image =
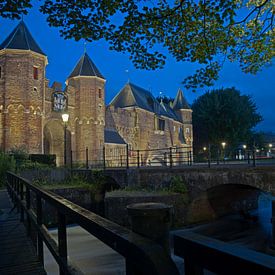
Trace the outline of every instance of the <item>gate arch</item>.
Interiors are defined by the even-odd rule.
[[[63,165],[64,163],[64,127],[60,121],[56,120],[50,120],[45,124],[43,132],[44,132],[44,141],[43,139],[44,147],[44,154],[55,154],[56,156],[56,160],[57,166]],[[71,132],[67,129],[66,135],[67,141],[66,145],[67,144],[66,148],[68,164],[70,162],[71,142]]]

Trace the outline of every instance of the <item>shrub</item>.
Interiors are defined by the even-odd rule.
[[[171,179],[171,181],[169,187],[169,191],[177,193],[185,194],[188,191],[185,183],[182,177],[180,176],[173,176]]]
[[[30,154],[29,156],[29,160],[33,162],[44,164],[52,166],[56,166],[56,155],[37,154]]]
[[[13,157],[8,155],[3,152],[0,152],[0,187],[4,185],[6,182],[6,172],[9,171],[14,171],[15,169],[15,161]]]

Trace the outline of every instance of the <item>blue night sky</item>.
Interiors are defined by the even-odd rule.
[[[154,71],[138,70],[133,67],[128,55],[109,50],[107,43],[103,41],[86,44],[87,52],[107,81],[106,84],[106,103],[109,103],[111,100],[125,84],[129,77],[131,82],[135,84],[151,91],[154,96],[158,96],[160,92],[167,96],[174,97],[179,87],[182,88],[189,103],[192,103],[194,99],[209,89],[201,89],[195,93],[185,90],[181,83],[184,77],[188,76],[195,71],[197,65],[190,63],[180,63],[175,61],[172,57],[168,57],[166,64],[164,69]],[[46,72],[46,76],[50,81],[50,85],[55,81],[61,82],[65,86],[65,81],[83,53],[84,49],[84,41],[65,40],[60,36],[57,28],[49,27],[43,15],[35,7],[30,10],[28,15],[24,16],[24,20],[33,37],[47,56],[49,62]],[[226,63],[218,80],[213,88],[230,87],[234,86],[244,94],[251,95],[264,119],[257,127],[257,130],[270,131],[275,132],[275,118],[274,114],[275,96],[275,65],[264,68],[261,72],[256,75],[250,75],[242,73],[239,68],[238,64],[234,64]],[[19,22],[15,20],[9,20],[0,18],[0,24],[1,32],[0,39],[1,43]],[[127,69],[130,73],[125,73]]]

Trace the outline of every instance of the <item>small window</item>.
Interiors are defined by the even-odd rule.
[[[161,119],[156,116],[155,117],[155,130],[164,131],[165,127],[165,120],[163,119]]]
[[[163,131],[164,131],[165,127],[165,120],[161,119],[158,119],[158,130]]]
[[[100,89],[98,90],[99,94],[99,98],[102,98],[102,90]]]
[[[186,133],[190,133],[190,129],[188,128],[186,128]]]
[[[2,67],[0,65],[0,80],[2,77]]]
[[[36,80],[38,80],[38,68],[37,67],[33,67],[33,78]]]
[[[37,87],[34,87],[33,90],[36,94],[38,90],[37,91]]]

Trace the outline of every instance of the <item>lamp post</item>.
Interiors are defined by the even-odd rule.
[[[203,157],[204,159],[207,148],[205,147],[203,147]]]
[[[268,152],[269,154],[269,158],[271,155],[271,150],[273,146],[270,142],[269,146],[269,150]]]
[[[223,160],[225,164],[225,150],[226,142],[221,142],[222,147],[223,151],[223,155],[222,153],[223,156]]]
[[[67,129],[67,125],[69,117],[69,114],[65,113],[62,114],[62,118],[64,125],[64,164],[66,167],[67,161],[67,134],[66,136]]]
[[[246,149],[247,147],[244,143],[243,148],[244,154],[244,158],[245,160]]]

